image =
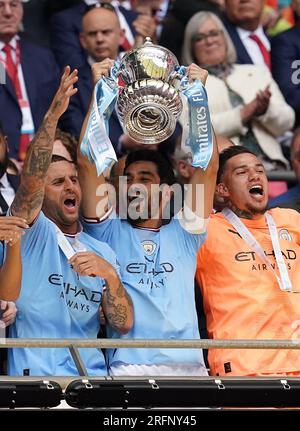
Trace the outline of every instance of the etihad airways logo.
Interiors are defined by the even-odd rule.
[[[266,271],[270,269],[267,264],[261,262],[261,258],[257,256],[254,251],[240,251],[235,256],[235,262],[248,262],[252,265],[251,270],[254,271],[258,270],[261,271]],[[291,261],[295,261],[297,259],[297,255],[295,251],[291,249],[286,249],[285,251],[281,251],[284,258],[285,258],[286,262],[287,269],[291,271]],[[270,264],[274,270],[278,270],[278,266],[275,259],[275,255],[274,251],[268,253],[264,251],[265,255],[268,257],[272,256],[276,262]]]
[[[235,260],[239,262],[252,261],[256,261],[257,257],[255,252],[253,251],[239,251],[235,256]],[[291,249],[287,249],[284,251],[281,250],[283,257],[287,260],[296,260],[297,256],[295,251]],[[267,253],[265,250],[264,252],[267,257],[271,256],[275,258],[275,254],[274,251]],[[259,261],[261,259],[259,258],[258,258]]]
[[[173,273],[174,269],[173,265],[169,262],[159,263],[156,268],[154,265],[154,261],[149,258],[145,257],[145,263],[131,263],[126,266],[126,272],[130,274],[137,274],[137,284],[143,287],[147,287],[151,289],[160,289],[165,287],[166,278],[169,273]]]
[[[48,278],[49,283],[55,286],[57,286],[63,289],[60,294],[60,298],[65,300],[69,308],[75,309],[81,311],[89,312],[91,304],[92,303],[100,304],[102,296],[102,293],[99,291],[95,291],[81,287],[76,286],[69,283],[63,282],[63,276],[59,274],[51,274]]]

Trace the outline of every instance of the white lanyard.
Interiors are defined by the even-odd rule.
[[[57,238],[58,244],[60,248],[68,260],[73,256],[79,251],[86,251],[86,249],[81,243],[77,241],[78,245],[80,246],[77,250],[72,246],[63,233],[58,227],[58,226],[53,223],[55,227],[55,230]]]
[[[275,255],[275,260],[278,266],[279,270],[280,276],[278,276],[270,261],[267,257],[263,249],[256,239],[244,224],[241,220],[233,211],[228,208],[223,208],[222,213],[224,216],[232,225],[237,231],[245,242],[254,250],[273,272],[275,276],[279,286],[282,291],[290,292],[293,290],[287,269],[280,247],[276,225],[273,218],[270,213],[265,213],[265,217],[267,222],[274,251]]]
[[[59,228],[55,225],[55,229],[58,242],[59,246],[64,254],[67,258],[69,260],[76,252],[71,245],[65,236]]]

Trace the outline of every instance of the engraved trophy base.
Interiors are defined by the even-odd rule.
[[[165,140],[173,134],[176,124],[176,122],[182,110],[182,103],[179,91],[165,81],[150,78],[136,81],[124,88],[118,98],[118,112],[120,120],[123,124],[125,130],[131,138],[140,143],[145,144],[156,144]]]

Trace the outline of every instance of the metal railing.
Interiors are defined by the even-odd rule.
[[[281,376],[259,377],[221,377],[215,376],[193,377],[131,377],[127,376],[121,377],[108,376],[92,377],[87,375],[78,350],[80,348],[163,348],[236,349],[300,349],[300,340],[252,340],[248,339],[230,340],[204,340],[109,339],[26,339],[0,338],[0,348],[22,348],[26,347],[53,348],[69,348],[78,370],[79,376],[58,377],[54,376],[28,377],[0,376],[0,407],[9,408],[32,407],[36,408],[57,406],[64,400],[69,406],[77,408],[145,408],[168,407],[177,408],[186,407],[190,408],[221,407],[255,408],[270,407],[300,407],[300,377]]]
[[[289,183],[296,183],[297,181],[294,171],[270,171],[268,172],[267,173],[267,178],[271,181],[285,181]]]
[[[222,349],[300,349],[300,340],[297,339],[293,340],[253,340],[249,339],[213,340],[208,339],[192,340],[191,339],[179,340],[145,339],[45,339],[35,338],[31,339],[9,338],[0,338],[0,348],[33,347],[45,348],[50,347],[54,347],[61,348],[65,347],[84,348],[190,348],[209,349],[213,348]]]

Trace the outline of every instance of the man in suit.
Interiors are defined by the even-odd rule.
[[[112,59],[117,59],[119,51],[119,46],[123,43],[124,35],[119,22],[117,14],[111,10],[100,7],[89,10],[83,15],[83,30],[80,34],[80,41],[88,59],[78,68],[79,81],[78,82],[78,93],[71,99],[68,111],[64,115],[60,124],[63,129],[69,132],[78,138],[84,118],[88,110],[93,88],[93,84],[91,68],[91,64],[102,60],[108,57]],[[110,121],[110,137],[116,150],[117,150],[118,137],[122,134],[122,130],[115,111],[113,111]]]
[[[4,133],[0,123],[0,215],[5,215],[15,196],[15,193],[19,185],[20,181],[19,175],[12,174],[7,172],[9,167],[10,162],[8,154],[8,149],[7,138]]]
[[[10,157],[24,161],[27,145],[42,121],[45,113],[55,92],[58,81],[58,69],[53,54],[48,50],[26,40],[18,35],[23,15],[23,6],[21,0],[2,0],[0,10],[0,60],[6,71],[5,84],[0,86],[0,119],[2,123],[10,145],[9,153]]]
[[[82,30],[82,17],[89,8],[99,2],[96,0],[83,0],[72,7],[57,13],[53,15],[50,22],[51,30],[51,45],[58,63],[63,68],[67,63],[72,67],[79,68],[86,62],[86,54],[80,43],[79,36]],[[122,43],[124,42],[123,50],[127,50],[130,44],[132,45],[136,33],[133,24],[138,15],[136,12],[130,10],[126,10],[123,6],[114,6],[120,21],[122,20],[121,26],[126,36]]]
[[[124,33],[121,28],[117,13],[113,10],[101,7],[95,7],[85,13],[83,17],[83,30],[80,34],[80,41],[86,52],[87,59],[83,65],[78,68],[79,81],[78,82],[78,92],[73,97],[70,102],[69,108],[62,118],[60,125],[62,129],[68,131],[77,138],[79,137],[82,124],[88,110],[93,90],[93,83],[91,67],[93,63],[103,61],[106,57],[115,60],[119,57],[119,48],[124,40]],[[124,134],[115,109],[111,115],[109,123],[109,136],[117,154],[121,155],[130,149],[137,149],[137,143]],[[137,38],[144,37],[155,32],[155,24],[151,17],[145,17],[142,18],[149,18],[149,25],[139,27],[139,33],[137,33]]]
[[[253,64],[270,66],[270,43],[262,27],[261,22],[264,4],[264,0],[225,0],[225,14],[224,23],[236,49],[237,55],[237,63],[242,64]]]
[[[295,130],[291,144],[291,164],[296,176],[297,182],[293,187],[289,188],[287,192],[284,193],[269,201],[269,207],[273,208],[278,206],[281,207],[294,209],[300,212],[300,129],[299,127]]]
[[[296,24],[294,27],[280,34],[272,39],[272,48],[271,52],[272,64],[272,71],[274,78],[278,84],[287,102],[294,108],[296,115],[296,121],[295,126],[300,127],[300,60],[300,26],[299,22],[300,12],[300,0],[293,0],[292,5],[294,12]]]

